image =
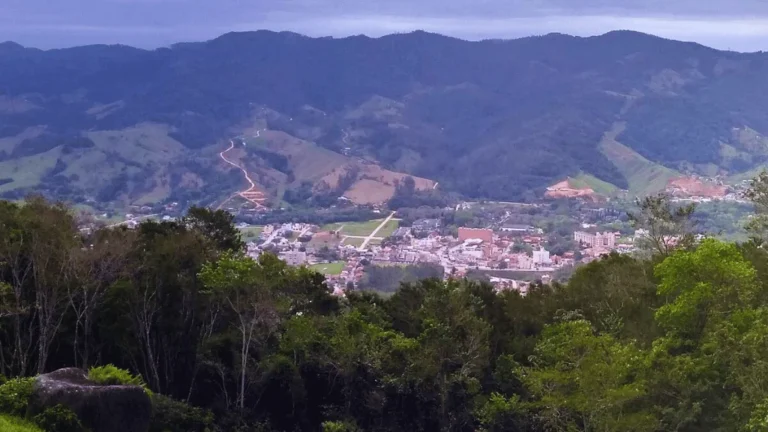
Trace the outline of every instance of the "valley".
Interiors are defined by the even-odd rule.
[[[180,210],[196,204],[252,215],[265,211],[328,208],[335,206],[385,208],[409,177],[415,193],[424,203],[460,199],[534,202],[548,196],[635,197],[665,190],[684,177],[732,187],[768,165],[768,124],[762,114],[767,108],[768,54],[740,54],[623,30],[587,38],[555,34],[514,40],[470,42],[422,32],[371,38],[321,39],[289,33],[257,32],[227,34],[213,40],[158,50],[105,46],[51,52],[17,47],[0,60],[0,125],[0,197],[17,200],[33,192],[94,208],[101,212],[123,214],[148,206],[153,214],[174,203]],[[245,48],[266,53],[257,59],[229,55]],[[684,185],[676,193],[697,195]],[[444,57],[433,55],[441,46],[446,48]],[[67,62],[77,54],[83,61]]]

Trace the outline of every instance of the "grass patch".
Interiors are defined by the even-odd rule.
[[[577,188],[583,188],[587,187],[590,188],[600,195],[611,196],[618,192],[619,188],[612,184],[599,179],[589,174],[582,173],[582,174],[570,180],[571,185]]]
[[[323,225],[320,229],[320,231],[330,232],[334,232],[338,230],[344,226],[344,223],[331,223],[333,224],[329,224]]]
[[[316,264],[309,267],[311,270],[327,275],[339,275],[343,270],[347,262],[341,261],[336,261],[336,262]]]
[[[382,220],[373,220],[369,221],[347,224],[344,227],[342,231],[343,234],[355,236],[368,236],[381,224]]]
[[[250,227],[240,228],[241,236],[242,234],[243,239],[248,240],[254,240],[258,238],[264,228],[263,226],[248,226]]]
[[[391,220],[386,224],[376,233],[376,237],[381,237],[383,238],[391,236],[399,227],[399,220]]]
[[[9,415],[0,414],[0,431],[7,432],[43,432],[41,429],[32,423],[15,417],[7,416]]]
[[[353,222],[337,223],[326,225],[321,228],[322,231],[336,231],[340,229],[342,235],[355,236],[368,236],[382,223],[383,219],[377,219],[361,222]],[[376,235],[378,236],[392,224],[394,224],[394,227],[390,233],[397,229],[398,221],[391,221]]]
[[[319,233],[314,235],[308,244],[308,247],[319,249],[325,246],[329,248],[335,248],[342,240],[334,235],[326,234]]]
[[[0,192],[4,192],[22,188],[29,188],[37,186],[48,172],[54,168],[61,152],[60,146],[42,153],[8,160],[0,162],[0,172],[3,178],[12,178],[13,182],[3,184],[0,188]]]
[[[647,159],[630,148],[616,141],[616,137],[623,132],[625,125],[617,122],[610,131],[606,132],[599,145],[600,150],[616,167],[619,171],[628,180],[630,193],[641,196],[655,193],[664,190],[670,179],[680,176],[678,172],[653,162]]]
[[[360,238],[347,238],[343,241],[343,245],[350,245],[355,247],[359,247],[363,245],[364,239]]]

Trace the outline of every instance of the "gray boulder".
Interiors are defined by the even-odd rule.
[[[76,413],[83,425],[93,432],[148,432],[152,408],[151,401],[145,391],[139,386],[116,385],[104,386],[88,380],[86,371],[75,368],[66,368],[39,376],[36,381],[29,414],[34,415],[59,404],[67,407]]]

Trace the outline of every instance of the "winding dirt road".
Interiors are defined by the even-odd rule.
[[[236,193],[247,201],[253,204],[260,209],[267,209],[263,202],[267,200],[264,194],[250,177],[246,169],[226,157],[225,154],[235,147],[234,140],[230,140],[230,147],[220,153],[219,154],[220,158],[226,163],[238,169],[243,173],[244,177],[249,184],[249,188]],[[259,132],[257,131],[257,137],[259,136]]]

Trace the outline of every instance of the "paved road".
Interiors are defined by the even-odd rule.
[[[358,250],[363,251],[367,246],[369,242],[375,238],[377,233],[394,217],[395,213],[396,212],[392,212],[364,241],[363,243]]]
[[[272,233],[270,235],[266,240],[263,245],[264,246],[266,246],[272,243],[272,242],[277,236],[279,230],[278,229],[274,229]]]

